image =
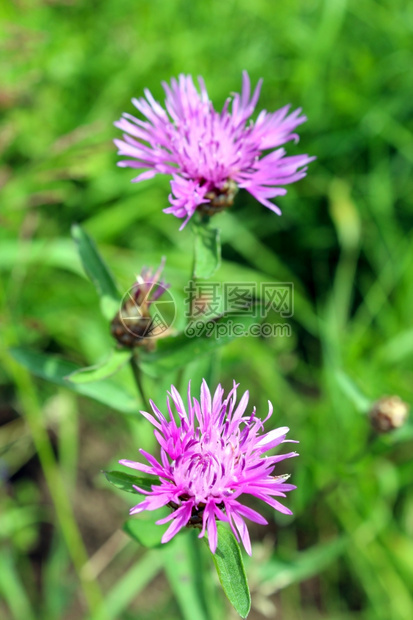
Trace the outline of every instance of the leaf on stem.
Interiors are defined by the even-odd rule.
[[[66,378],[69,381],[76,384],[84,384],[103,380],[115,374],[132,358],[132,351],[125,349],[113,349],[107,359],[103,363],[96,365],[79,369],[69,374]]]
[[[251,599],[240,548],[231,530],[226,527],[223,523],[217,521],[218,539],[218,545],[215,554],[211,554],[215,565],[220,582],[227,597],[234,608],[242,618],[246,618],[249,613],[251,605]]]
[[[12,357],[24,367],[36,376],[49,381],[55,384],[66,387],[77,393],[94,399],[118,411],[130,414],[137,413],[138,409],[138,403],[125,389],[112,381],[108,379],[100,383],[75,383],[67,380],[67,376],[81,369],[78,365],[53,355],[49,355],[29,350],[22,347],[16,347],[9,350]]]
[[[95,244],[91,237],[78,225],[74,224],[72,227],[72,236],[77,245],[80,258],[86,274],[94,285],[99,295],[100,299],[102,313],[107,320],[112,320],[119,309],[120,297],[115,281],[106,264],[99,253]]]
[[[135,485],[150,493],[152,490],[151,486],[155,484],[154,479],[143,476],[137,476],[115,470],[113,471],[103,471],[104,474],[109,483],[123,491],[130,492],[130,493],[139,494],[139,492],[132,486]]]

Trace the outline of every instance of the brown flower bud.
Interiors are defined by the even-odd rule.
[[[384,396],[373,404],[369,412],[369,418],[374,429],[378,432],[383,433],[391,431],[400,427],[405,423],[408,414],[409,408],[408,404],[401,400],[399,396],[396,395],[392,396]]]
[[[111,333],[121,346],[130,348],[143,347],[149,351],[154,351],[156,344],[156,339],[166,335],[174,317],[166,317],[158,311],[153,311],[153,306],[170,286],[159,279],[164,265],[164,259],[154,274],[151,269],[143,268],[135,283],[123,298],[120,310],[111,322]],[[173,298],[169,297],[163,304],[175,308]]]
[[[132,302],[123,304],[120,310],[111,322],[111,334],[121,345],[128,348],[132,348],[138,346],[143,346],[149,350],[153,350],[155,342],[149,340],[147,336],[153,337],[152,322],[152,318],[138,313],[139,307]]]

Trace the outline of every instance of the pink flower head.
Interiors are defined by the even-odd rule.
[[[119,162],[119,166],[146,170],[132,180],[136,182],[151,178],[159,173],[172,175],[170,205],[164,211],[184,219],[182,230],[197,208],[210,215],[232,204],[237,188],[244,188],[265,206],[280,215],[282,211],[268,199],[286,194],[285,186],[306,176],[306,165],[315,158],[307,155],[286,156],[286,150],[280,146],[292,140],[299,141],[294,129],[307,120],[299,108],[290,114],[288,105],[273,113],[261,111],[255,122],[250,120],[258,100],[262,83],[261,79],[251,97],[249,73],[243,71],[242,93],[227,99],[221,112],[215,111],[202,78],[198,78],[200,92],[196,89],[192,77],[181,74],[178,78],[162,84],[166,94],[165,110],[153,97],[149,90],[145,89],[146,98],[132,99],[133,103],[145,120],[126,114],[114,124],[124,132],[123,140],[115,140],[119,155],[127,158]]]
[[[168,417],[164,415],[151,400],[150,402],[154,415],[141,412],[155,427],[154,433],[160,445],[161,463],[141,448],[140,452],[147,460],[150,465],[122,459],[120,464],[160,478],[150,492],[134,487],[147,496],[145,500],[131,509],[130,513],[134,514],[168,505],[174,510],[169,516],[156,522],[160,524],[172,521],[161,541],[166,544],[183,526],[201,527],[200,538],[207,532],[211,551],[215,553],[217,542],[216,519],[228,522],[238,541],[241,540],[248,554],[251,554],[251,544],[245,518],[261,524],[268,524],[262,515],[239,502],[241,495],[250,495],[262,500],[275,509],[285,514],[292,514],[290,510],[281,504],[275,497],[285,497],[285,492],[295,489],[294,485],[285,483],[288,476],[272,476],[275,464],[285,459],[296,456],[296,451],[271,457],[265,454],[285,441],[288,427],[283,427],[263,433],[264,423],[256,416],[255,409],[246,415],[249,395],[246,391],[236,407],[237,383],[225,399],[223,388],[219,385],[212,396],[204,379],[201,389],[200,400],[191,397],[189,383],[187,410],[178,391],[172,386],[167,398]],[[264,422],[271,417],[273,408],[269,401],[269,412]],[[177,415],[172,412],[171,400]]]

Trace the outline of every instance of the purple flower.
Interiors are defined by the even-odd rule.
[[[145,500],[131,509],[129,514],[134,514],[168,505],[173,509],[172,514],[156,523],[172,522],[161,540],[165,544],[184,526],[201,527],[200,538],[207,532],[211,551],[215,553],[217,542],[216,519],[228,522],[237,539],[242,541],[247,553],[251,554],[250,538],[244,518],[262,524],[268,523],[258,512],[242,504],[239,500],[242,495],[250,495],[262,500],[275,509],[285,514],[293,514],[276,499],[296,487],[285,482],[288,476],[272,476],[275,464],[287,458],[297,456],[296,452],[267,457],[266,452],[286,442],[287,426],[263,433],[264,423],[256,416],[255,411],[245,414],[250,394],[246,391],[236,407],[237,383],[224,400],[224,389],[219,385],[212,397],[204,379],[201,389],[200,401],[191,397],[190,383],[188,387],[188,405],[187,410],[178,391],[172,386],[167,400],[168,416],[164,416],[154,403],[150,401],[154,415],[141,412],[155,427],[154,433],[160,445],[161,455],[160,462],[141,448],[140,452],[147,460],[149,465],[122,459],[120,464],[160,478],[150,492],[134,487],[147,496]],[[177,425],[172,409],[169,395],[180,421]],[[264,422],[271,417],[273,408],[269,401],[269,412]]]
[[[210,215],[232,204],[237,188],[244,188],[265,206],[280,215],[280,209],[269,200],[288,191],[283,186],[294,182],[306,176],[306,165],[315,158],[307,155],[286,156],[285,148],[278,148],[290,140],[299,141],[294,129],[307,120],[299,108],[290,114],[288,105],[273,113],[261,111],[255,122],[249,120],[258,101],[262,79],[251,96],[249,73],[243,71],[242,94],[234,94],[232,101],[228,98],[221,112],[215,112],[202,79],[198,77],[200,92],[196,89],[191,76],[180,75],[178,80],[172,79],[170,85],[164,82],[163,87],[166,93],[165,110],[153,97],[149,90],[144,90],[146,98],[132,99],[133,103],[146,121],[126,113],[115,125],[125,133],[122,140],[115,140],[120,155],[128,158],[119,162],[119,166],[147,170],[132,180],[136,182],[151,178],[159,173],[172,175],[170,205],[164,211],[184,220],[181,230],[194,213],[197,208]]]

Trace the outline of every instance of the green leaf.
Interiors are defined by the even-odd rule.
[[[249,613],[251,605],[251,599],[240,548],[231,530],[226,527],[223,523],[217,521],[218,539],[218,545],[216,551],[212,556],[220,582],[227,597],[235,609],[242,618],[246,618]]]
[[[320,573],[324,570],[341,555],[345,551],[349,541],[346,536],[342,536],[327,543],[313,547],[308,550],[300,552],[290,561],[283,561],[275,557],[259,567],[259,580],[274,592],[286,587],[294,583],[300,582]]]
[[[102,314],[111,321],[119,310],[121,298],[114,280],[107,266],[100,255],[93,240],[78,224],[72,225],[72,236],[77,245],[82,264],[87,275],[94,285],[98,293],[100,298]]]
[[[161,546],[162,542],[161,541],[163,535],[169,525],[169,522],[167,526],[157,525],[153,520],[149,521],[141,519],[130,519],[124,523],[123,529],[129,536],[143,546],[149,548]]]
[[[357,410],[361,413],[367,413],[372,405],[372,401],[365,396],[349,376],[345,372],[341,370],[337,370],[335,373],[336,380],[343,393],[347,396]]]
[[[177,336],[158,340],[157,345],[157,350],[153,352],[140,351],[138,359],[139,365],[145,373],[151,376],[159,376],[166,372],[172,371],[185,365],[202,356],[207,355],[237,338],[232,328],[235,323],[241,326],[242,331],[247,331],[252,324],[256,323],[257,319],[251,316],[222,316],[208,321],[202,324],[199,320],[195,329],[193,338],[183,332]],[[197,337],[196,333],[202,333]],[[202,330],[197,328],[203,326]]]
[[[105,471],[103,472],[109,483],[123,491],[137,494],[139,493],[132,485],[136,485],[149,492],[152,491],[152,485],[156,483],[151,478],[143,476],[137,476],[114,470],[116,471]]]
[[[138,403],[124,388],[107,379],[101,383],[94,383],[78,384],[67,380],[67,376],[81,368],[78,365],[55,356],[45,354],[18,347],[10,349],[10,353],[13,358],[24,367],[36,376],[49,381],[55,384],[66,387],[81,395],[87,396],[104,404],[124,413],[136,413],[138,410]]]
[[[24,240],[22,239],[16,239],[10,240],[2,238],[0,246],[0,267],[7,270],[14,268],[17,262],[21,265],[28,266],[39,265],[51,267],[78,274],[82,274],[82,269],[81,262],[73,244],[72,240],[59,237],[52,238]]]
[[[96,613],[92,615],[91,620],[118,620],[125,617],[124,610],[128,608],[140,593],[152,580],[160,571],[162,567],[162,559],[161,554],[157,551],[149,551],[140,557],[127,571],[122,573],[119,579],[105,595],[104,601]]]
[[[125,349],[113,349],[110,354],[110,355],[103,363],[96,365],[79,369],[73,372],[66,377],[67,380],[74,383],[79,384],[94,382],[103,380],[119,371],[132,357],[132,351]]]
[[[33,508],[26,506],[23,508],[17,508],[11,507],[4,511],[0,516],[0,540],[8,540],[18,532],[18,531],[45,520],[45,515],[37,508]]]
[[[25,620],[34,620],[35,614],[32,608],[23,583],[21,582],[19,574],[17,570],[17,558],[14,557],[11,549],[6,545],[2,549],[0,556],[0,593],[1,597],[7,604],[14,618],[25,618]]]
[[[208,223],[199,221],[194,219],[192,227],[195,236],[194,253],[195,251],[194,264],[194,278],[202,278],[206,279],[211,277],[215,273],[219,267],[221,262],[221,250],[219,230],[210,227]]]

